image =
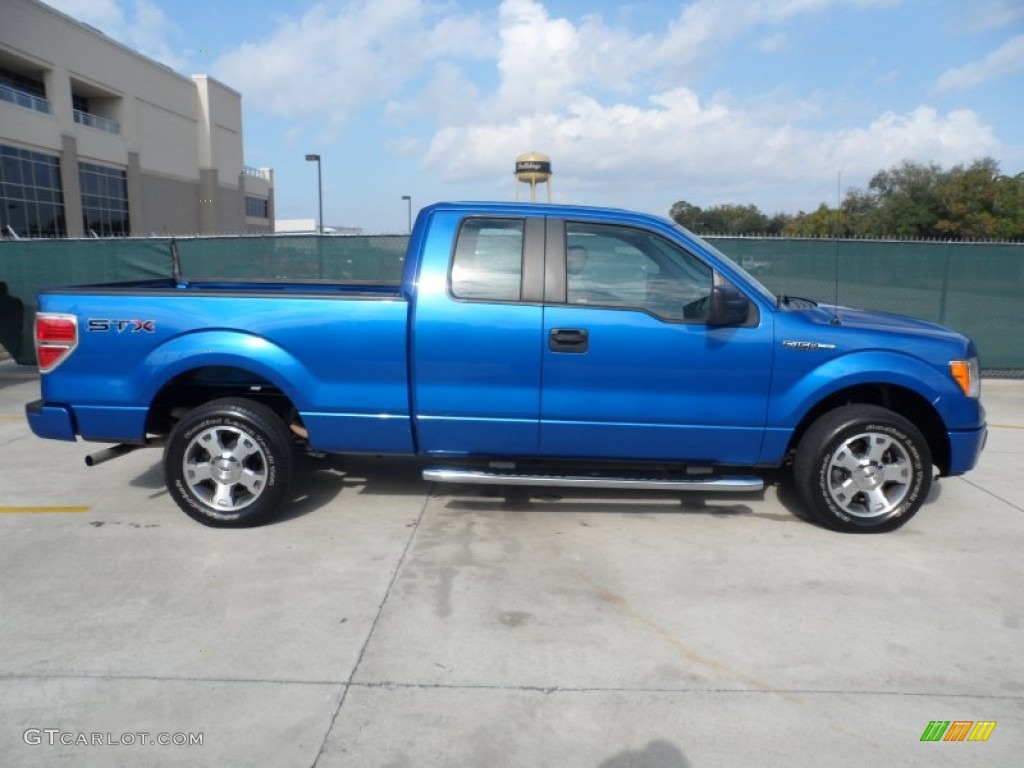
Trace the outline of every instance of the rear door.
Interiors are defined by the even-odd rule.
[[[711,286],[723,279],[703,260],[661,234],[627,225],[549,220],[547,303],[544,318],[541,454],[553,456],[746,464],[757,460],[763,433],[770,380],[772,345],[771,317],[754,307],[746,325],[739,327],[712,327],[706,321]]]
[[[423,269],[434,265],[438,275],[449,264],[444,280],[420,277],[415,313],[412,324],[414,408],[420,450],[433,455],[448,456],[475,455],[500,456],[534,455],[538,446],[543,308],[544,219],[540,218],[495,216],[461,216],[456,212],[435,213]]]

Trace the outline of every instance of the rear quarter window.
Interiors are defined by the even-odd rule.
[[[482,301],[520,301],[522,289],[523,251],[525,222],[521,219],[470,218],[464,221],[460,229],[453,256],[449,284],[451,296],[460,299]]]

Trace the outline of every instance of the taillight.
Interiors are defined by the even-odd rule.
[[[77,318],[73,315],[48,313],[37,313],[35,325],[35,343],[37,360],[41,374],[50,372],[66,359],[78,344]]]

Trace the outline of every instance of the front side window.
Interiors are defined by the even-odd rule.
[[[704,321],[707,317],[708,300],[713,286],[713,270],[704,263],[678,246],[653,233],[624,226],[566,222],[567,302],[573,304],[643,310],[669,321]]]
[[[457,241],[451,270],[450,283],[451,294],[456,298],[483,301],[519,301],[521,296],[523,262],[524,220],[518,219],[470,218],[463,222]]]

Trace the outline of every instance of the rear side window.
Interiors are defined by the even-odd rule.
[[[471,218],[464,221],[460,230],[453,259],[450,280],[451,294],[457,298],[482,301],[519,301],[521,297],[525,221],[520,219]]]

